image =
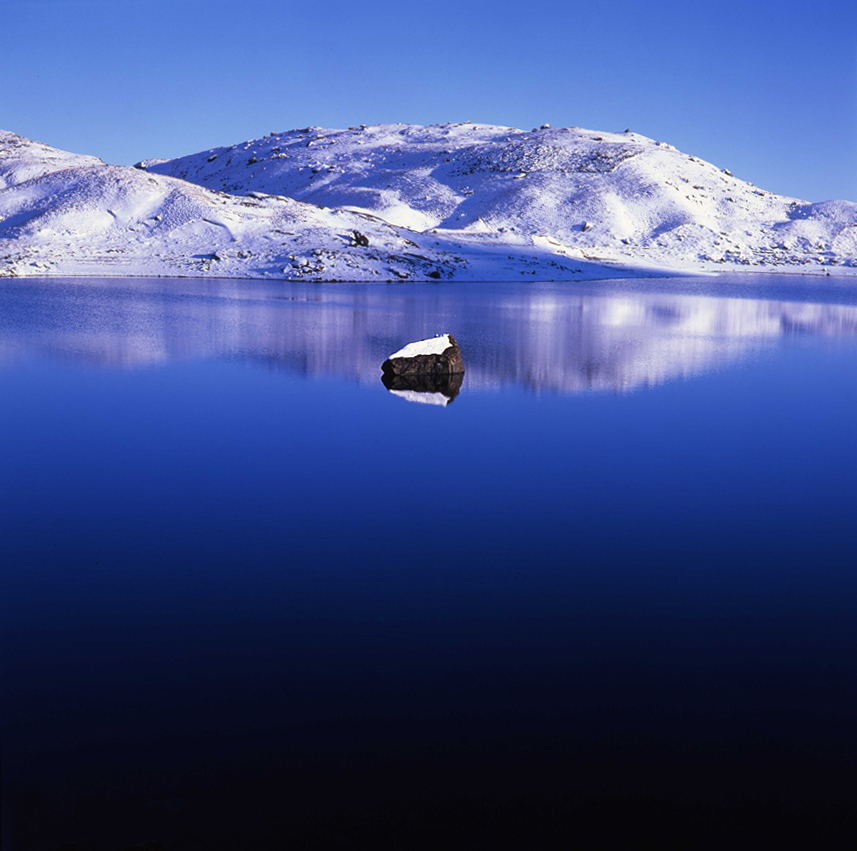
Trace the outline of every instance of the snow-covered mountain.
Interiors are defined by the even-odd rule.
[[[65,153],[7,132],[0,132],[0,275],[164,275],[325,280],[566,280],[743,269],[857,274],[857,204],[841,201],[812,204],[767,193],[710,164],[637,134],[542,128],[531,132],[468,123],[429,126],[391,125],[334,130],[305,128],[173,160],[144,160],[136,168],[106,165],[96,158]]]

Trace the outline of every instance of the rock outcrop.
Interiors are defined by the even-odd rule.
[[[451,376],[464,374],[465,370],[460,348],[454,338],[448,334],[411,343],[393,354],[381,365],[385,378],[398,377],[429,377],[435,380],[448,380]]]

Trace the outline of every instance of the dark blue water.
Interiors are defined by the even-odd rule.
[[[0,596],[4,849],[121,849],[152,839],[169,848],[475,848],[510,839],[522,847],[555,847],[596,835],[594,844],[684,837],[694,847],[762,847],[774,826],[811,843],[833,826],[854,828],[857,787],[857,297],[842,284],[759,278],[588,285],[326,286],[192,281],[9,281],[0,285]],[[459,339],[468,372],[457,398],[396,396],[380,382],[380,363],[404,343],[444,331]]]

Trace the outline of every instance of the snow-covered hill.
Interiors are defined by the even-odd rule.
[[[14,186],[50,173],[72,168],[105,165],[98,157],[69,153],[19,136],[15,134],[0,130],[0,190],[10,186]]]
[[[607,134],[575,129],[522,131],[467,123],[426,127],[391,125],[335,131],[307,128],[169,161],[146,160],[134,168],[106,165],[96,158],[67,153],[7,132],[0,132],[0,275],[171,275],[312,280],[569,280],[742,269],[857,274],[857,205],[842,201],[810,204],[764,192],[709,164],[634,133]]]
[[[734,177],[730,172],[638,134],[543,128],[528,132],[502,127],[466,123],[429,126],[387,125],[336,130],[304,128],[169,161],[143,161],[142,167],[231,193],[271,192],[326,206],[366,210],[405,227],[439,234],[470,247],[532,246],[547,256],[689,271],[712,271],[748,266],[778,269],[797,266],[807,270],[857,267],[857,204],[841,201],[814,204],[774,195]]]
[[[0,162],[0,178],[6,181],[0,192],[0,275],[94,275],[133,274],[232,277],[303,277],[313,280],[352,280],[450,276],[461,262],[438,249],[436,241],[387,224],[377,218],[344,211],[331,210],[277,196],[236,197],[130,167],[109,166],[89,158],[77,158],[4,133],[7,144]]]

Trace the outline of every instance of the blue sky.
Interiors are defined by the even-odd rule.
[[[202,0],[0,0],[4,39],[0,60],[0,127],[72,151],[95,154],[110,162],[129,164],[146,157],[171,157],[305,125],[336,127],[387,122],[429,123],[467,120],[529,128],[545,122],[609,131],[629,128],[703,158],[769,190],[814,200],[843,197],[857,202],[857,4],[853,2],[699,2],[555,2],[544,0],[514,3],[462,0],[412,4],[394,0],[339,0],[320,4],[257,0],[249,4]]]

